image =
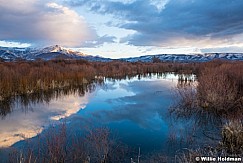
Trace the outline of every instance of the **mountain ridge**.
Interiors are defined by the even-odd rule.
[[[32,61],[40,59],[44,60],[63,59],[84,59],[90,61],[108,61],[112,59],[96,56],[88,55],[81,52],[72,50],[58,45],[53,45],[55,46],[51,46],[42,48],[24,48],[10,47],[12,48],[4,47],[0,47],[0,59],[4,60],[5,61],[14,61],[19,59]]]
[[[173,62],[204,62],[209,61],[215,59],[232,60],[236,60],[243,61],[243,53],[213,53],[191,54],[165,54],[147,55],[136,57],[122,58],[118,59],[114,59],[97,56],[88,55],[81,52],[62,47],[58,45],[53,45],[55,46],[51,46],[43,48],[18,48],[14,47],[12,48],[4,47],[0,47],[0,59],[6,61],[14,61],[20,59],[33,61],[39,59],[45,60],[60,59],[83,59],[89,61],[99,61],[106,62],[114,60],[119,60],[129,62],[139,62],[137,61],[146,62],[164,62],[168,61]]]

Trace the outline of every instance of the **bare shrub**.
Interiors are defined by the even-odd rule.
[[[84,144],[85,142],[85,150],[87,153],[87,157],[89,157],[90,161],[93,162],[105,163],[120,162],[127,162],[129,153],[129,151],[128,147],[116,140],[116,137],[112,137],[111,135],[111,131],[106,127],[98,127],[100,128],[89,129],[85,135]]]
[[[8,162],[11,163],[36,163],[37,161],[37,157],[35,156],[34,155],[32,150],[28,150],[28,152],[27,153],[22,151],[21,149],[21,151],[15,150],[14,150],[9,154],[9,158]]]
[[[176,105],[174,110],[181,115],[184,113],[188,115],[205,112],[209,112],[221,117],[236,118],[243,117],[243,90],[242,92],[243,71],[238,69],[243,67],[242,63],[220,62],[214,61],[216,62],[205,63],[203,67],[200,68],[200,72],[198,76],[198,84],[195,88],[195,86],[186,85],[178,88],[177,93],[179,101],[177,101]]]
[[[177,86],[175,90],[175,98],[176,100],[174,106],[170,108],[170,112],[175,114],[178,118],[181,117],[190,117],[195,111],[198,107],[198,102],[196,89],[196,85],[188,85],[180,86],[182,85],[178,86]]]
[[[111,143],[109,139],[110,132],[108,128],[97,128],[89,131],[89,132],[86,136],[86,142],[88,147],[89,155],[90,156],[92,156],[91,160],[96,160],[102,163],[105,162],[106,162],[107,159],[111,149]]]
[[[26,138],[26,142],[23,148],[14,150],[10,153],[9,158],[9,162],[22,162],[26,163],[33,162],[40,162],[63,163],[79,163],[81,162],[88,163],[92,162],[93,163],[126,162],[127,158],[128,148],[114,139],[110,135],[110,130],[107,128],[97,128],[91,129],[86,132],[83,131],[83,135],[77,135],[67,132],[67,127],[65,122],[60,125],[52,126],[46,131],[43,134],[39,135],[37,140],[30,141]]]
[[[235,81],[229,79],[229,78],[225,71],[220,69],[205,69],[201,74],[199,78],[199,83],[197,91],[198,91],[198,96],[199,102],[200,100],[199,106],[203,108],[203,109],[210,110],[217,112],[222,113],[222,111],[228,111],[228,110],[233,108],[237,99],[237,87]]]
[[[235,121],[231,121],[224,125],[222,129],[222,135],[221,148],[225,149],[228,153],[235,154],[239,154],[243,152],[243,126],[242,122],[238,120],[233,120]]]

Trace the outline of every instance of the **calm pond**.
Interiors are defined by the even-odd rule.
[[[189,147],[195,141],[191,137],[191,132],[195,130],[195,126],[191,125],[191,121],[178,121],[174,122],[169,113],[169,109],[175,102],[176,98],[174,90],[178,84],[178,76],[173,74],[162,74],[164,75],[153,74],[149,75],[132,77],[118,80],[114,79],[105,79],[103,83],[97,84],[92,84],[88,90],[83,94],[77,91],[52,96],[47,102],[29,102],[28,108],[23,109],[22,105],[17,101],[12,105],[11,112],[7,114],[0,119],[0,147],[4,148],[13,147],[21,149],[26,143],[26,138],[33,140],[37,140],[37,134],[43,134],[53,127],[65,122],[68,133],[77,133],[93,128],[104,127],[108,128],[112,136],[117,140],[133,150],[129,157],[137,157],[139,148],[141,152],[141,159],[147,155],[155,153],[160,153],[172,156],[176,155],[180,149]]]

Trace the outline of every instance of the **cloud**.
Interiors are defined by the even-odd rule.
[[[241,46],[230,46],[228,47],[223,47],[209,48],[205,48],[201,49],[201,52],[206,53],[217,52],[219,53],[223,51],[223,52],[228,53],[233,53],[231,52],[238,53],[242,53],[243,49],[243,47]]]
[[[84,18],[79,15],[74,11],[67,7],[51,2],[47,0],[11,0],[7,3],[0,0],[0,20],[1,24],[0,29],[0,40],[20,42],[41,44],[45,45],[54,44],[60,44],[64,46],[68,46],[72,47],[79,46],[85,41],[90,39],[91,40],[97,37],[95,31],[88,26]]]
[[[239,43],[239,40],[234,38],[243,33],[243,12],[242,8],[243,4],[242,0],[195,0],[177,0],[157,1],[143,0],[129,1],[125,3],[118,1],[91,1],[83,3],[83,0],[76,0],[69,4],[74,5],[87,5],[91,11],[100,13],[101,14],[109,14],[124,21],[118,27],[135,31],[137,32],[122,39],[120,43],[126,43],[139,46],[154,46],[167,47],[173,45],[173,47],[199,47],[210,48],[216,46],[221,46],[230,45],[234,46]]]
[[[86,41],[82,44],[82,47],[88,48],[91,47],[97,47],[103,45],[105,43],[115,43],[116,38],[115,36],[111,36],[105,35],[100,37],[99,38],[98,36],[96,40],[92,40]]]
[[[89,110],[88,116],[83,118],[88,119],[93,122],[97,122],[110,123],[122,121],[127,120],[133,122],[141,127],[155,130],[159,129],[164,122],[164,116],[166,115],[166,111],[163,109],[170,105],[170,101],[171,93],[169,90],[176,85],[177,82],[171,82],[170,77],[166,77],[169,79],[160,79],[156,81],[152,79],[146,79],[142,78],[140,81],[136,81],[137,78],[132,79],[127,83],[120,82],[119,84],[115,83],[110,83],[104,88],[105,92],[115,91],[119,88],[119,92],[128,91],[127,94],[120,94],[116,97],[112,96],[113,97],[106,96],[105,102],[111,106],[111,110],[107,105],[100,106],[98,110],[86,109]]]
[[[47,104],[39,103],[30,105],[34,110],[29,110],[24,111],[16,105],[13,109],[14,111],[3,120],[1,121],[0,126],[0,147],[8,147],[17,142],[23,139],[22,135],[26,136],[26,137],[30,138],[35,136],[42,131],[44,127],[57,122],[62,118],[70,116],[77,113],[80,109],[84,109],[88,102],[91,95],[88,93],[84,96],[80,97],[77,95],[70,95],[63,97],[58,98],[60,99],[53,99]]]

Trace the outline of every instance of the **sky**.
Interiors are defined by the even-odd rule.
[[[219,52],[243,52],[243,0],[20,0],[7,0],[0,0],[0,46],[15,47],[41,47],[59,44],[58,45],[78,50],[86,54],[95,55],[112,58],[130,57],[155,54],[184,54]]]

